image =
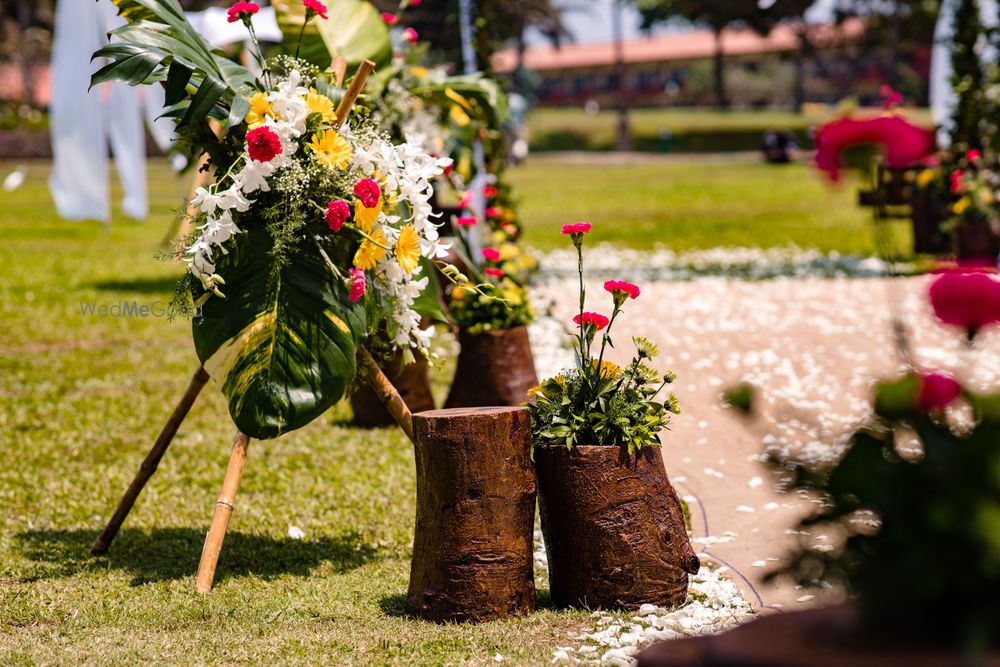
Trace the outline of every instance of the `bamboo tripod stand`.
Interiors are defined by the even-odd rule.
[[[209,377],[204,367],[198,367],[188,386],[141,465],[108,523],[89,549],[91,553],[99,555],[106,553],[143,489],[156,470],[162,458]],[[235,501],[244,470],[250,438],[237,429],[220,494],[217,501],[198,567],[196,585],[198,592],[207,594],[212,588],[217,564],[229,522],[235,507]],[[367,379],[393,418],[412,442],[413,438],[412,417],[409,409],[398,392],[366,349],[361,346],[358,356]],[[349,87],[337,108],[334,130],[341,127],[374,68],[373,61],[365,60],[359,67]],[[346,65],[343,59],[336,59],[331,67],[338,83],[342,81]]]

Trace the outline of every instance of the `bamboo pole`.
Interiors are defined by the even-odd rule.
[[[229,462],[220,494],[217,501],[210,529],[207,535],[199,564],[196,580],[196,588],[199,593],[209,593],[212,588],[217,564],[228,525],[234,509],[237,494],[244,470],[250,437],[238,430],[235,436]]]
[[[344,96],[341,100],[336,110],[336,118],[332,128],[336,130],[340,128],[346,120],[351,109],[364,87],[369,77],[374,70],[375,64],[372,60],[365,59],[359,66]]]
[[[90,552],[97,555],[106,553],[124,521],[130,512],[147,482],[155,472],[162,458],[197,397],[210,377],[203,367],[199,367],[195,372],[185,392],[159,434],[154,444],[141,464],[133,480],[127,489],[114,513],[104,529],[91,546]]]
[[[338,55],[333,58],[329,70],[334,75],[333,80],[333,84],[338,88],[342,86],[344,79],[346,75],[347,61],[343,56]]]
[[[362,347],[359,350],[359,357],[371,386],[381,401],[411,442],[415,442],[413,428],[411,412],[403,399],[366,348]]]

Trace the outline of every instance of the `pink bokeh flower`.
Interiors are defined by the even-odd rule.
[[[504,270],[494,267],[490,267],[485,269],[484,268],[484,273],[489,276],[497,278],[502,278],[504,275]]]
[[[483,189],[484,196],[488,198],[492,198],[497,196],[498,192],[497,188],[493,186],[485,186]]]
[[[964,187],[963,181],[964,173],[962,170],[955,170],[950,174],[949,179],[950,188],[952,193],[958,193],[962,191]]]
[[[503,217],[503,209],[499,207],[488,207],[485,211],[486,217],[491,218],[498,218]]]
[[[328,18],[326,5],[318,0],[302,0],[302,4],[306,8],[307,12],[306,14],[307,20],[313,15],[317,15],[322,19],[326,19]]]
[[[418,40],[419,37],[417,31],[411,27],[407,27],[403,32],[402,37],[404,41],[410,44],[415,44]]]
[[[486,260],[494,262],[499,262],[501,257],[500,252],[497,248],[488,247],[482,249],[482,255]]]
[[[563,225],[561,229],[561,233],[567,235],[579,235],[588,233],[592,228],[592,224],[588,222],[581,222],[577,223]]]
[[[953,402],[961,395],[962,389],[960,384],[952,377],[942,373],[934,372],[919,375],[920,387],[917,397],[917,406],[924,411],[944,408]]]
[[[460,216],[455,219],[454,225],[461,227],[470,227],[474,226],[478,224],[478,219],[474,216]]]
[[[982,328],[1000,322],[1000,282],[989,274],[977,271],[956,271],[941,274],[929,287],[929,296],[935,315],[942,323],[963,328],[972,336]]]
[[[351,288],[349,298],[350,302],[357,302],[361,300],[366,290],[366,279],[364,271],[358,267],[350,269]]]
[[[389,26],[395,26],[398,22],[398,17],[394,14],[386,12],[381,13],[381,17],[384,23]]]

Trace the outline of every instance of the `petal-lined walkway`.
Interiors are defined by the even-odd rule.
[[[890,376],[899,368],[890,337],[891,305],[901,313],[910,332],[916,360],[925,368],[956,372],[963,380],[984,388],[1000,386],[1000,334],[984,335],[976,352],[965,351],[959,335],[936,324],[925,298],[929,277],[904,278],[783,279],[753,282],[721,278],[645,283],[639,301],[629,303],[617,329],[612,360],[623,362],[632,354],[631,336],[645,336],[659,345],[661,353],[656,366],[677,371],[676,390],[683,410],[664,435],[664,454],[671,477],[691,508],[694,536],[701,551],[727,567],[751,604],[762,609],[794,608],[812,603],[814,591],[799,590],[789,583],[764,586],[760,577],[777,563],[796,537],[791,533],[796,520],[811,509],[811,499],[777,493],[778,480],[760,462],[764,451],[793,452],[813,461],[837,457],[846,434],[868,414],[868,394],[873,380]],[[758,387],[759,418],[749,423],[720,406],[723,389],[745,379]],[[552,312],[557,321],[567,322],[573,313],[574,280],[551,280],[538,290],[541,299],[553,299]],[[550,346],[558,338],[551,323],[540,342],[540,372],[549,371],[557,355]],[[588,283],[588,309],[605,310],[608,302],[599,282]],[[830,549],[834,536],[818,532],[803,536],[815,549]]]

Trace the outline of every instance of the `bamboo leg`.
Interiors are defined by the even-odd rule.
[[[245,465],[250,437],[238,430],[234,441],[228,466],[221,491],[217,501],[210,529],[207,535],[197,573],[196,584],[198,593],[209,593],[212,589],[216,568],[230,518],[233,512],[236,498]]]
[[[199,367],[194,374],[184,394],[173,411],[144,460],[107,525],[91,546],[90,551],[94,554],[102,554],[106,553],[145,485],[157,469],[158,465],[201,390],[209,379],[209,375],[203,367]]]
[[[340,128],[346,120],[351,108],[363,89],[368,78],[374,70],[375,65],[373,61],[365,59],[359,66],[351,82],[335,112],[336,118],[333,124],[333,129],[336,130]]]
[[[360,359],[365,369],[366,375],[373,389],[397,423],[411,441],[415,443],[412,421],[412,414],[401,396],[366,349],[362,347],[359,352]]]

